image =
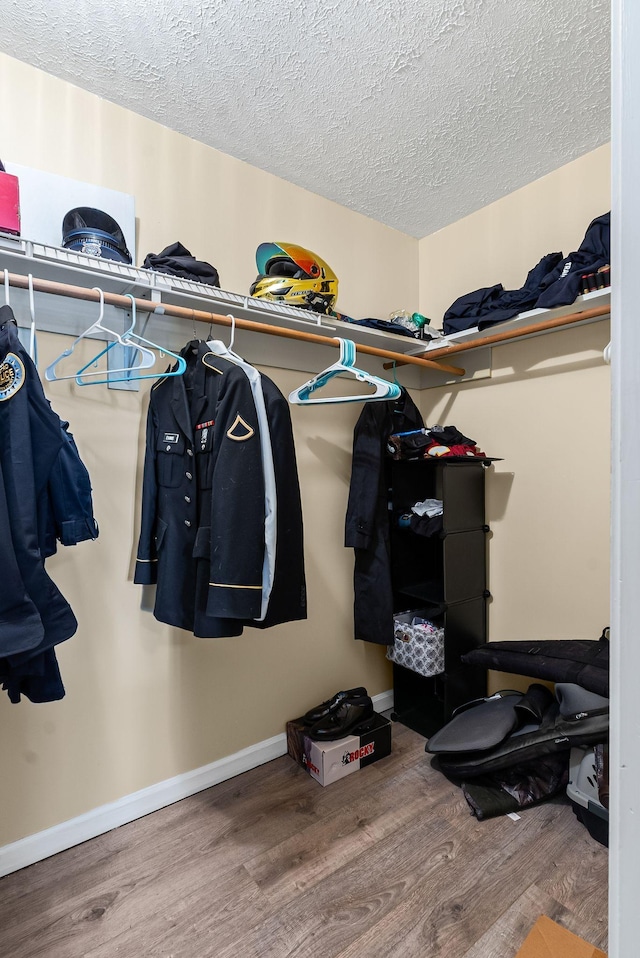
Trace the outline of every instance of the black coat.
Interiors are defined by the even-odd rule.
[[[21,692],[34,701],[50,701],[65,695],[52,647],[75,634],[77,622],[69,605],[45,570],[44,560],[56,550],[57,540],[66,546],[98,535],[98,530],[93,517],[90,480],[67,427],[52,410],[45,396],[35,367],[20,342],[11,310],[5,306],[0,309],[0,568],[2,572],[0,599],[0,676],[12,701],[19,701]]]
[[[421,413],[404,389],[400,398],[394,401],[366,402],[354,429],[353,460],[345,529],[345,546],[355,548],[354,587],[354,612],[355,638],[386,645],[393,644],[393,601],[390,564],[388,503],[385,463],[388,457],[386,442],[390,434],[424,427]]]
[[[281,395],[266,377],[262,386],[273,431],[271,435],[278,500],[278,534],[281,547],[277,549],[275,578],[265,622],[254,622],[261,614],[263,563],[265,548],[265,485],[258,420],[249,381],[243,370],[231,362],[210,352],[206,343],[191,342],[181,351],[188,364],[183,376],[163,379],[152,389],[148,416],[141,527],[135,581],[142,584],[157,583],[154,615],[158,620],[190,631],[201,638],[240,635],[245,624],[265,626],[306,615],[300,503],[289,416],[282,413]],[[279,499],[290,494],[289,508]]]

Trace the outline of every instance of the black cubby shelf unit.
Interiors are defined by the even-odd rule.
[[[490,595],[486,587],[487,526],[485,522],[485,475],[494,458],[448,457],[439,459],[409,460],[387,460],[389,501],[391,569],[395,614],[413,610],[444,629],[444,672],[427,677],[393,663],[394,710],[391,718],[429,737],[447,722],[455,709],[466,702],[486,694],[486,670],[463,665],[460,656],[487,641],[486,606]],[[442,530],[431,536],[418,535],[400,518],[409,515],[414,504],[425,499],[439,499],[443,502]]]

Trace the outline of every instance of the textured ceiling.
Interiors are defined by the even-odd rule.
[[[609,140],[609,0],[578,0],[566,5],[553,0],[278,0],[74,0],[0,0],[2,51],[229,154],[416,237],[422,237],[591,150]]]

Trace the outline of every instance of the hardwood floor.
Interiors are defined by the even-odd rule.
[[[512,958],[542,912],[595,945],[606,950],[607,851],[589,836],[564,797],[523,812],[517,823],[505,816],[477,823],[459,790],[430,767],[422,736],[394,724],[392,755],[323,789],[287,756],[0,880],[0,956],[10,958],[306,958]]]

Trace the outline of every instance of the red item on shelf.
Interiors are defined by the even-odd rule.
[[[11,174],[4,172],[0,172],[0,231],[6,232],[20,236],[20,213],[19,190],[19,182],[17,177]]]

